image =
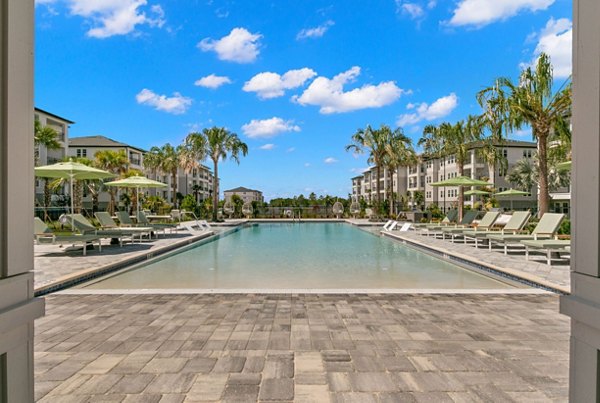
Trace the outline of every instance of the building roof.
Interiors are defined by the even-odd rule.
[[[69,124],[74,124],[75,122],[60,116],[49,112],[40,108],[35,107],[34,110],[45,114],[49,116],[54,118],[59,119]]]
[[[262,193],[261,191],[247,188],[243,187],[238,187],[236,188],[223,191],[226,192],[255,192]]]
[[[147,151],[137,147],[133,146],[120,142],[114,140],[101,135],[94,135],[96,136],[91,136],[73,137],[69,138],[69,147],[118,147],[116,148],[122,147],[131,148],[139,151],[144,153]]]

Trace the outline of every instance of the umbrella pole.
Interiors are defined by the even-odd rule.
[[[71,215],[71,229],[74,233],[74,207],[73,188],[73,182],[74,174],[69,174],[70,176],[70,195]]]

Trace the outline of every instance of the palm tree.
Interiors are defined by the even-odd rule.
[[[58,141],[58,132],[49,126],[42,126],[39,120],[35,118],[34,123],[34,165],[39,167],[40,146],[43,146],[50,150],[60,149],[61,145]],[[50,185],[49,186],[50,178],[44,178],[44,197],[45,219],[47,219],[47,208],[51,202]]]
[[[468,163],[470,159],[470,150],[475,142],[480,141],[482,137],[482,126],[475,116],[469,115],[466,121],[460,121],[453,125],[446,123],[440,124],[440,134],[444,139],[446,147],[449,153],[455,155],[455,160],[458,167],[458,172],[459,176],[464,176],[464,165]],[[459,220],[463,218],[464,189],[460,185],[458,198]]]
[[[115,151],[113,150],[103,150],[105,151],[100,151],[95,154],[95,164],[98,168],[103,169],[117,175],[121,176],[128,170],[129,162],[127,155],[124,150]],[[108,191],[110,196],[110,202],[108,207],[108,211],[111,215],[114,214],[116,205],[116,196],[117,190],[115,187],[111,187]]]
[[[417,163],[417,157],[410,138],[406,136],[401,128],[397,128],[389,135],[390,139],[388,144],[386,146],[386,154],[384,158],[384,165],[388,172],[389,177],[387,194],[392,196],[390,200],[391,202],[391,214],[395,215],[395,199],[393,189],[389,190],[392,186],[393,178],[393,172],[397,172],[397,180],[399,181],[400,175],[399,171],[401,167],[405,167]],[[388,126],[384,127],[389,130]]]
[[[386,145],[388,144],[389,136],[383,125],[380,130],[372,129],[369,124],[365,129],[358,129],[351,137],[352,143],[345,147],[346,151],[352,151],[359,154],[368,152],[369,156],[367,162],[376,166],[376,173],[377,177],[376,181],[377,199],[377,209],[380,210],[382,206],[381,199],[380,178],[381,170],[386,152]]]
[[[432,159],[438,159],[442,165],[443,169],[443,174],[444,180],[446,173],[446,147],[445,140],[441,133],[440,127],[433,125],[428,125],[423,128],[423,133],[417,144],[423,149],[423,158],[427,160]],[[446,207],[445,198],[446,191],[444,186],[444,199],[443,210],[445,211]]]
[[[562,88],[553,94],[553,71],[550,59],[545,53],[541,53],[534,67],[528,67],[522,71],[518,83],[513,83],[509,78],[499,78],[493,86],[485,89],[478,94],[478,99],[487,99],[491,101],[485,106],[492,109],[496,108],[495,113],[502,116],[502,120],[507,129],[511,131],[527,125],[531,127],[533,136],[537,143],[539,188],[538,195],[538,212],[540,216],[549,210],[549,196],[548,141],[552,130],[565,126],[565,122],[571,115],[571,98],[572,88],[570,80],[566,81]]]
[[[208,156],[213,162],[214,175],[212,196],[213,198],[213,221],[217,221],[218,205],[218,199],[219,195],[218,190],[219,179],[218,174],[218,164],[220,160],[231,159],[239,164],[240,160],[240,154],[245,157],[248,152],[248,147],[246,143],[242,142],[236,134],[222,127],[214,127],[210,128],[206,128],[200,133],[190,133],[185,140],[187,151],[198,157]],[[204,158],[198,158],[199,160]]]
[[[59,149],[61,146],[58,140],[58,132],[50,126],[42,126],[39,120],[35,119],[34,124],[34,142],[35,152],[34,156],[35,166],[39,166],[39,147],[42,146],[46,147],[48,149]]]
[[[506,157],[504,156],[500,147],[503,144],[494,141],[493,137],[489,137],[483,141],[482,147],[478,151],[480,156],[481,156],[488,166],[488,174],[491,181],[492,187],[495,187],[495,176],[496,168],[500,168],[501,171],[505,172],[508,167],[508,162]]]
[[[167,143],[161,147],[154,146],[144,156],[144,167],[151,170],[155,173],[160,172],[171,177],[172,198],[171,202],[175,205],[177,204],[177,174],[179,169],[182,165],[182,155],[184,152],[184,147],[182,146],[173,147],[170,143]]]
[[[538,177],[539,172],[538,168],[539,160],[535,154],[533,158],[524,158],[518,161],[511,170],[507,177],[507,181],[523,191],[531,192],[533,187],[539,182]],[[549,175],[548,180],[549,190],[553,191],[562,187],[568,186],[570,182],[570,173],[566,171],[557,169],[555,165],[557,161],[550,161],[549,166]]]

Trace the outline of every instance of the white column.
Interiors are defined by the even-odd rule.
[[[34,187],[33,162],[33,22],[34,0],[0,0],[0,7],[0,402],[33,402],[33,320],[43,314],[43,300],[33,298],[33,249],[32,244]]]
[[[600,165],[598,156],[600,152],[600,23],[600,2],[596,0],[576,0],[574,4],[573,45],[573,128],[572,217],[572,237],[571,284],[572,294],[561,298],[560,311],[571,318],[570,402],[600,402],[600,380],[599,361],[600,339],[600,206],[599,202],[600,186]]]

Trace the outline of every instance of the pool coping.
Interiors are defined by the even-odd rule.
[[[165,254],[166,253],[212,237],[217,237],[221,234],[210,231],[201,234],[193,235],[189,237],[171,244],[165,245],[149,252],[142,252],[137,255],[131,256],[122,260],[97,267],[85,269],[57,278],[51,282],[34,289],[34,296],[37,297],[64,290],[90,280],[122,269],[133,264],[143,262]]]
[[[481,261],[475,257],[435,246],[404,237],[400,234],[382,230],[380,233],[384,236],[400,241],[402,243],[417,249],[434,255],[438,258],[472,267],[476,269],[486,271],[501,277],[504,277],[536,288],[563,295],[569,295],[571,292],[570,288],[559,285],[534,275],[517,270],[504,267],[500,267],[491,263]]]

